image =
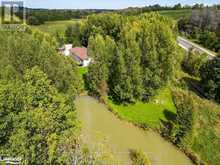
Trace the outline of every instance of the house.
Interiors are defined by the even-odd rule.
[[[88,57],[87,48],[83,47],[75,47],[71,49],[70,52],[70,53],[78,63],[79,65],[85,67],[89,66],[90,62],[91,62],[91,58]]]
[[[66,56],[70,56],[73,57],[73,58],[79,65],[83,67],[87,67],[90,63],[91,62],[91,58],[89,58],[87,52],[87,48],[83,47],[75,47],[73,48],[71,44],[66,44],[68,45],[65,45],[61,48],[59,50],[61,53],[62,54]]]

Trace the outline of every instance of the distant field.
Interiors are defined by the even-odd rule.
[[[177,20],[182,17],[189,17],[191,14],[192,10],[190,9],[184,9],[182,10],[169,10],[159,11],[159,12],[161,15],[169,17],[174,19]]]
[[[52,35],[54,35],[58,32],[60,34],[64,34],[66,27],[67,27],[72,24],[73,24],[78,21],[81,21],[79,20],[69,20],[65,21],[56,21],[46,22],[45,24],[36,26],[31,26],[38,29],[44,32],[48,33]]]
[[[67,26],[73,24],[77,21],[81,21],[76,19],[76,20],[57,21],[46,22],[45,24],[37,26],[31,26],[38,29],[44,32],[48,33],[52,35],[55,35],[57,31],[60,34],[64,34],[64,32]],[[182,10],[169,10],[159,11],[160,14],[164,16],[166,16],[172,18],[176,20],[182,17],[189,17],[191,14],[191,10],[189,9],[184,9]]]

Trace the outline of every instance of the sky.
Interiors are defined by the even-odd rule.
[[[197,3],[202,3],[208,5],[216,4],[220,4],[220,0],[25,0],[25,6],[33,8],[41,8],[60,9],[121,9],[129,7],[139,7],[151,5],[156,4],[164,5],[168,5],[170,6],[178,3],[185,4],[189,4],[191,5]]]

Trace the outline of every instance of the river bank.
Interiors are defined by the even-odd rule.
[[[100,103],[96,100],[88,96],[82,96],[76,99],[76,104],[77,112],[81,121],[83,125],[82,134],[88,135],[87,140],[90,144],[94,142],[96,136],[101,134],[105,136],[114,153],[119,153],[115,155],[122,162],[126,164],[129,162],[129,158],[128,151],[131,149],[140,149],[144,151],[149,157],[153,165],[177,165],[192,165],[191,161],[186,157],[184,153],[180,152],[177,148],[170,143],[166,141],[158,134],[150,130],[148,131],[144,131],[141,129],[119,119],[112,113],[108,111],[106,106]]]

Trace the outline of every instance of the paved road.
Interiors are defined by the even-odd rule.
[[[198,52],[202,53],[206,53],[209,57],[209,59],[212,59],[216,57],[216,54],[196,44],[192,42],[181,37],[178,37],[177,39],[178,45],[187,51],[188,51],[193,48],[194,50],[195,48]]]

